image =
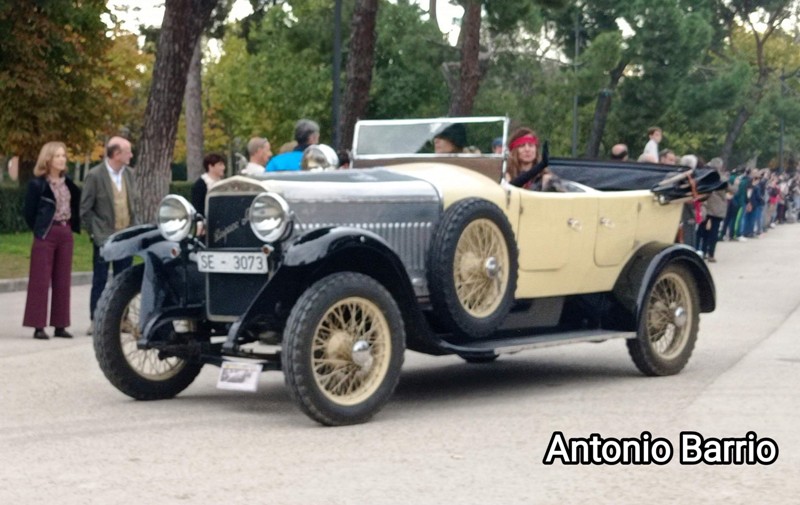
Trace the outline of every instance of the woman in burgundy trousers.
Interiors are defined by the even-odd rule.
[[[50,314],[50,325],[55,327],[55,337],[73,338],[66,329],[70,324],[70,298],[73,249],[73,233],[80,233],[79,214],[80,190],[66,174],[67,163],[66,146],[60,142],[49,142],[42,147],[34,171],[34,178],[29,182],[24,205],[24,217],[34,236],[32,248],[27,297],[23,326],[35,328],[33,339],[49,339],[44,329],[47,325],[47,310],[49,290],[52,286],[52,300]]]

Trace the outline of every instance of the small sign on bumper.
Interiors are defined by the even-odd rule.
[[[230,361],[225,361],[220,368],[220,373],[217,384],[217,388],[221,389],[253,392],[257,392],[258,380],[263,367],[262,364]]]

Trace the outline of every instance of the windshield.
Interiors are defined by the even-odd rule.
[[[499,142],[504,146],[508,131],[506,117],[475,117],[473,118],[449,118],[386,120],[364,120],[357,123],[354,137],[353,158],[376,159],[387,157],[407,156],[494,156],[501,158],[503,153],[493,154],[493,142]]]

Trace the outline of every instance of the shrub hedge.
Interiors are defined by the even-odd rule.
[[[0,186],[0,233],[27,232],[28,228],[22,216],[22,210],[25,194],[25,188],[21,188],[15,183],[3,182]],[[191,190],[191,183],[184,181],[175,181],[170,184],[170,193],[179,194],[190,200]]]

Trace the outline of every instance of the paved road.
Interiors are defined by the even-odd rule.
[[[713,270],[718,285],[719,311],[702,317],[700,336],[694,356],[682,374],[667,378],[645,378],[635,370],[621,341],[560,347],[504,357],[492,365],[468,365],[453,357],[431,357],[408,352],[399,390],[386,408],[370,423],[355,427],[321,428],[304,416],[290,401],[279,374],[263,375],[256,395],[215,389],[216,368],[207,367],[189,389],[174,400],[148,403],[132,401],[107,384],[95,362],[90,339],[34,341],[21,325],[24,293],[0,293],[0,504],[181,504],[190,503],[361,504],[670,503],[796,503],[800,490],[800,394],[797,387],[800,376],[800,260],[800,225],[787,225],[749,243],[721,243]],[[775,440],[780,450],[778,461],[769,466],[681,466],[677,455],[665,466],[545,466],[541,462],[553,432],[562,431],[566,437],[637,437],[644,431],[670,440],[677,449],[681,430],[697,431],[706,437],[744,437],[748,430]],[[73,288],[74,330],[86,329],[88,285]]]

